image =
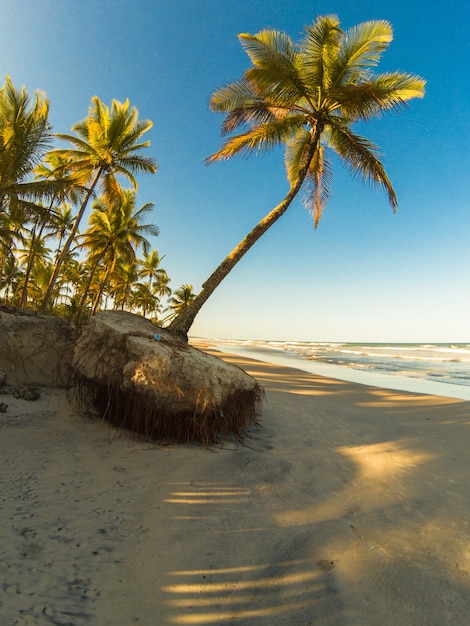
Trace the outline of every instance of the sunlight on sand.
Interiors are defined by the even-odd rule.
[[[463,400],[445,397],[426,395],[413,395],[409,393],[403,394],[381,389],[370,389],[367,394],[375,399],[355,403],[358,406],[380,408],[399,408],[403,407],[407,409],[417,407],[432,407],[444,405],[461,404]]]
[[[358,466],[359,473],[358,480],[367,480],[380,478],[382,482],[379,489],[384,489],[383,481],[393,481],[397,475],[401,474],[406,469],[415,467],[420,464],[428,462],[435,457],[431,454],[417,451],[409,440],[401,440],[399,441],[385,442],[371,445],[361,446],[350,446],[337,448],[336,451],[346,456]]]
[[[163,500],[167,503],[176,504],[185,504],[196,505],[205,504],[214,505],[239,504],[247,502],[247,498],[251,493],[250,489],[240,488],[235,488],[217,487],[206,487],[201,490],[194,490],[176,491],[171,493],[169,498]]]
[[[412,447],[412,442],[403,440],[361,446],[346,446],[336,448],[336,452],[348,458],[357,468],[353,482],[348,482],[343,489],[326,502],[302,509],[281,512],[275,515],[276,521],[282,526],[297,526],[322,522],[343,517],[349,513],[356,502],[360,502],[361,508],[369,510],[383,506],[384,502],[390,503],[402,499],[407,490],[411,487],[411,478],[405,475],[408,471],[436,457]]]
[[[170,594],[167,605],[183,609],[207,609],[203,612],[185,614],[184,623],[193,624],[204,624],[229,622],[266,617],[271,617],[274,621],[278,614],[300,609],[313,604],[315,600],[315,595],[322,587],[322,573],[311,561],[298,559],[275,564],[276,568],[286,572],[271,576],[257,577],[258,572],[267,572],[273,564],[265,563],[256,565],[208,570],[185,570],[169,572],[171,576],[186,577],[191,581],[207,577],[207,582],[191,582],[164,586],[163,590]],[[253,606],[254,593],[261,603],[267,597],[272,599],[269,606]],[[305,569],[289,573],[289,571],[300,566]],[[279,603],[279,593],[282,589],[282,604]],[[179,623],[179,617],[173,619],[171,623]],[[216,577],[218,582],[209,582]]]

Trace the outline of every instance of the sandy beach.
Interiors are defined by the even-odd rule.
[[[79,416],[69,406],[63,391],[45,389],[36,403],[1,395],[9,410],[0,415],[1,480],[0,501],[0,625],[5,626],[88,625],[103,626],[189,624],[323,626],[466,626],[470,612],[470,403],[460,400],[395,391],[324,378],[298,370],[225,354],[265,386],[266,398],[260,425],[250,430],[245,442],[207,449],[196,446],[165,446],[136,441],[101,422]]]

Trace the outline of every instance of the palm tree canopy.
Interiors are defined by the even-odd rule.
[[[194,300],[196,296],[193,292],[193,286],[190,284],[183,284],[180,288],[174,291],[172,297],[168,299],[168,308],[172,310],[177,314],[188,307],[193,300]]]
[[[115,175],[123,175],[136,190],[137,184],[134,174],[143,173],[155,173],[158,166],[152,157],[143,155],[138,151],[149,146],[150,142],[141,140],[143,135],[153,126],[150,120],[139,120],[137,108],[130,106],[129,99],[122,103],[114,99],[110,107],[104,104],[95,95],[92,99],[88,115],[85,119],[75,124],[72,129],[76,134],[57,134],[58,137],[71,143],[73,147],[69,149],[60,149],[52,151],[53,155],[64,159],[67,169],[79,176],[91,178],[94,172],[100,171],[104,174],[101,178],[101,192],[109,198],[119,197],[120,189]]]
[[[170,295],[171,291],[168,285],[170,279],[165,269],[161,268],[161,263],[165,255],[160,256],[157,250],[153,249],[150,251],[144,251],[143,258],[140,262],[139,277],[148,278],[148,286],[150,290],[154,290],[157,295],[161,296],[166,295]]]
[[[227,139],[220,150],[208,157],[207,162],[228,159],[237,154],[244,156],[267,151],[279,145],[285,145],[285,164],[288,181],[293,188],[306,167],[305,180],[306,204],[311,210],[316,228],[330,195],[331,179],[330,150],[336,152],[354,174],[364,180],[383,187],[394,210],[397,206],[397,199],[391,183],[384,169],[378,147],[352,130],[352,123],[379,117],[389,110],[400,111],[411,98],[423,97],[425,82],[420,76],[399,72],[374,74],[372,70],[378,63],[393,38],[391,25],[386,21],[369,21],[343,32],[336,16],[320,17],[305,30],[302,41],[295,45],[285,33],[274,30],[263,30],[255,35],[241,34],[239,39],[252,64],[239,81],[227,84],[215,92],[210,101],[211,110],[226,114],[221,130],[225,136],[240,128],[242,132]]]
[[[68,175],[76,186],[86,188],[86,192],[62,251],[55,264],[50,283],[42,304],[42,310],[46,311],[49,304],[54,283],[57,279],[66,254],[73,242],[89,201],[95,193],[95,187],[101,187],[101,195],[109,202],[119,201],[122,189],[117,177],[122,175],[131,182],[133,189],[137,189],[137,182],[133,174],[141,172],[155,173],[157,169],[156,161],[138,151],[149,146],[149,141],[141,141],[142,136],[151,128],[152,122],[138,120],[138,110],[131,106],[128,100],[123,103],[113,99],[111,107],[105,106],[96,95],[92,100],[87,117],[73,126],[76,135],[58,134],[59,138],[69,141],[73,147],[69,149],[59,149],[51,152],[50,158],[60,163],[57,170],[58,175]]]
[[[33,98],[29,95],[24,86],[19,90],[15,89],[10,79],[7,75],[5,83],[0,90],[0,206],[18,203],[22,205],[26,203],[25,198],[36,199],[59,188],[60,185],[49,182],[32,180],[34,169],[41,160],[53,137],[51,127],[48,121],[49,101],[46,95],[36,90]]]
[[[294,44],[287,34],[274,30],[264,30],[255,35],[239,34],[239,40],[252,63],[240,80],[227,84],[216,90],[210,101],[211,110],[225,114],[221,133],[230,136],[219,150],[206,159],[207,163],[229,159],[236,155],[248,156],[268,151],[277,146],[285,146],[285,164],[289,187],[285,198],[265,216],[224,259],[203,284],[200,292],[188,306],[181,310],[169,326],[176,332],[186,335],[201,307],[238,262],[269,228],[283,215],[302,188],[316,228],[331,193],[332,171],[330,160],[331,151],[335,151],[355,175],[384,189],[394,210],[397,206],[396,194],[382,164],[377,145],[353,131],[353,122],[370,120],[390,110],[400,111],[410,99],[424,96],[425,80],[415,75],[398,72],[374,74],[373,69],[392,40],[392,28],[387,21],[369,21],[343,32],[337,16],[318,17],[311,26],[307,27],[300,42]]]
[[[147,203],[139,209],[136,208],[136,193],[132,190],[121,190],[120,200],[112,203],[102,198],[98,198],[93,204],[93,208],[89,221],[89,227],[83,236],[83,245],[87,247],[90,252],[89,257],[91,261],[93,258],[106,259],[110,264],[114,264],[119,256],[129,261],[134,262],[136,258],[136,249],[142,246],[144,253],[148,251],[150,244],[145,235],[157,236],[159,232],[158,227],[152,224],[143,224],[142,221],[153,208],[153,203]]]

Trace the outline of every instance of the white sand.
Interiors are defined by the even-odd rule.
[[[134,441],[103,424],[75,415],[60,391],[47,391],[37,403],[0,396],[10,407],[0,418],[0,625],[157,626],[171,624],[363,626],[464,626],[470,624],[470,402],[398,392],[319,377],[302,371],[229,356],[263,383],[267,392],[261,427],[252,431],[244,446],[231,444],[210,450],[194,446],[158,446]]]

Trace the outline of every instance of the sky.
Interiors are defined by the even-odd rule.
[[[221,115],[209,111],[209,97],[220,85],[240,78],[250,63],[236,36],[271,28],[288,33],[294,41],[301,39],[303,29],[319,15],[338,14],[343,30],[370,19],[386,19],[393,25],[394,39],[376,71],[400,70],[422,76],[427,82],[425,99],[412,101],[409,109],[369,123],[359,131],[381,147],[385,167],[398,196],[398,212],[394,214],[384,193],[354,180],[340,162],[334,162],[333,193],[317,230],[299,196],[287,212],[242,259],[202,308],[189,335],[208,338],[316,341],[424,342],[470,342],[470,97],[468,31],[470,15],[469,0],[413,0],[283,0],[0,0],[0,62],[3,76],[8,74],[17,88],[25,85],[28,91],[43,90],[51,100],[50,119],[54,132],[69,133],[73,124],[86,117],[91,98],[96,95],[106,104],[128,98],[142,119],[153,120],[148,151],[160,165],[155,176],[139,176],[138,206],[154,202],[153,220],[161,234],[150,242],[165,257],[162,264],[170,276],[173,290],[188,282],[195,292],[234,246],[285,196],[287,189],[282,152],[206,165],[203,160],[221,146]]]

